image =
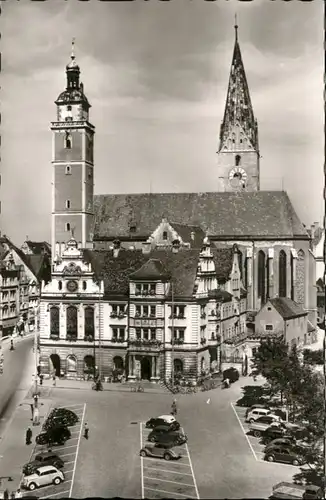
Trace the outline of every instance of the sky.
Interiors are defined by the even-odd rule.
[[[192,0],[136,0],[124,3],[116,2],[61,0],[39,2],[3,1],[1,20],[2,62],[1,79],[2,101],[1,126],[1,231],[19,245],[26,239],[50,241],[52,135],[49,124],[56,119],[55,100],[66,86],[65,66],[70,61],[71,39],[76,38],[75,52],[86,96],[91,103],[90,120],[95,127],[95,194],[147,192],[174,192],[215,191],[218,184],[217,157],[219,130],[224,111],[234,40],[234,16],[237,12],[239,40],[255,115],[258,121],[261,158],[261,189],[286,190],[301,220],[308,226],[315,221],[322,222],[323,206],[324,125],[323,120],[323,1],[293,2],[258,0],[252,2]]]

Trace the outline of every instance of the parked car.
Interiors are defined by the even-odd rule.
[[[275,446],[270,448],[265,454],[264,459],[270,462],[277,462],[288,463],[296,466],[301,465],[305,463],[304,457],[299,454],[298,451],[293,449],[292,447],[275,445]]]
[[[166,460],[171,460],[171,459],[175,460],[181,457],[181,456],[178,452],[174,451],[172,447],[168,444],[148,443],[140,450],[140,456],[144,457],[148,456],[153,457],[163,458]]]
[[[152,432],[148,436],[148,441],[152,442],[167,443],[169,442],[175,445],[179,445],[183,444],[187,441],[187,437],[183,432],[177,431],[169,430],[169,426],[159,426],[154,428]]]
[[[167,424],[169,425],[171,430],[178,430],[180,429],[180,425],[172,415],[161,415],[161,416],[154,418],[149,419],[145,424],[146,428],[151,428],[153,429],[158,426]]]
[[[58,470],[64,466],[64,461],[57,455],[51,451],[45,452],[39,453],[35,456],[34,460],[28,463],[23,466],[23,474],[28,475],[32,473],[36,469],[41,466],[47,465],[56,467]]]
[[[268,443],[265,447],[265,452],[267,452],[267,451],[275,446],[290,446],[295,445],[296,442],[294,438],[288,437],[280,437],[282,438],[278,438],[274,439]]]
[[[304,486],[297,484],[285,482],[281,482],[273,486],[273,491],[271,499],[308,500],[320,500],[324,497],[322,489],[318,486],[312,485],[308,485]]]
[[[261,404],[255,404],[248,408],[247,408],[245,416],[246,420],[247,418],[249,413],[255,410],[263,409],[266,410],[270,411],[270,409],[267,405]]]
[[[253,409],[253,410],[249,412],[246,418],[246,421],[251,423],[263,416],[273,416],[275,420],[281,421],[280,417],[272,413],[271,410],[264,408],[256,408],[258,409]]]
[[[68,440],[71,436],[70,430],[65,427],[54,427],[36,436],[36,443],[41,445],[46,444],[52,445],[56,444],[60,444],[60,445],[64,444],[66,440]]]
[[[296,425],[288,423],[280,422],[277,427],[274,425],[266,429],[262,434],[265,443],[272,441],[279,438],[289,439],[293,441],[299,440],[303,440],[307,435],[306,430]]]
[[[62,426],[66,427],[75,425],[78,421],[77,415],[73,412],[69,410],[63,408],[53,409],[42,428],[46,430],[56,426]]]
[[[237,382],[235,381],[239,380],[239,371],[233,367],[231,367],[223,371],[223,381],[227,379],[228,378],[230,382],[230,383]]]
[[[52,466],[43,466],[36,469],[33,474],[24,476],[22,483],[23,487],[32,491],[39,487],[44,486],[51,484],[57,485],[64,481],[65,477],[62,471],[60,471],[56,468]]]
[[[279,423],[275,416],[271,415],[267,415],[260,417],[249,424],[249,431],[256,437],[260,437],[264,431],[270,427],[276,426],[275,427],[279,426]]]

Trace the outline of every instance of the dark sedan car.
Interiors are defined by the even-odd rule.
[[[36,436],[36,443],[41,445],[46,444],[52,445],[59,444],[64,444],[66,440],[68,440],[71,436],[70,430],[65,427],[54,427]]]
[[[66,427],[75,425],[78,421],[77,415],[73,412],[63,408],[55,409],[51,412],[43,426],[44,430],[47,430],[54,427]]]
[[[149,419],[145,424],[146,428],[150,428],[154,429],[158,426],[165,425],[169,425],[171,431],[175,431],[180,429],[180,425],[179,422],[177,422],[173,416],[164,415],[159,417]]]
[[[51,451],[39,453],[35,456],[34,460],[24,465],[23,470],[23,474],[28,475],[32,473],[37,468],[44,465],[51,465],[59,469],[64,466],[64,461],[57,455]]]
[[[265,460],[272,462],[279,462],[291,464],[296,466],[303,465],[305,462],[303,456],[299,454],[297,450],[293,449],[292,447],[281,445],[277,445],[272,447],[271,447],[266,451],[265,456]]]
[[[187,441],[187,436],[179,431],[175,431],[171,430],[170,426],[159,426],[154,428],[152,432],[148,436],[147,440],[151,442],[164,443],[170,443],[176,446],[183,444]]]

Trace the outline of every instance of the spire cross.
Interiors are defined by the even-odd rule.
[[[75,59],[74,50],[75,42],[75,38],[72,38],[72,46],[71,55],[71,59]]]
[[[238,40],[238,30],[237,19],[237,15],[235,12],[235,26],[234,24],[235,32],[235,38],[237,42]]]

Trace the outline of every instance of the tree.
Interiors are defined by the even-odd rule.
[[[254,354],[252,362],[252,375],[263,375],[270,384],[274,394],[281,392],[281,402],[283,399],[283,395],[288,383],[288,374],[287,370],[288,358],[288,347],[283,337],[279,337],[275,338],[270,338],[263,340]]]

